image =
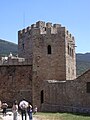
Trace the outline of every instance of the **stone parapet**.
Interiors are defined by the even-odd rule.
[[[51,34],[57,34],[61,32],[65,32],[66,31],[66,34],[70,36],[68,37],[72,37],[72,35],[67,31],[69,30],[66,30],[66,28],[62,26],[60,25],[62,24],[53,24],[49,22],[46,23],[42,21],[38,21],[38,22],[35,23],[37,24],[32,24],[32,25],[26,28],[19,31],[18,32],[19,37],[20,36],[24,35],[29,32],[30,35],[37,35],[44,34],[48,34],[49,31]]]

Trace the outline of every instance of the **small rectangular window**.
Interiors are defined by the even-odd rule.
[[[90,82],[87,82],[86,88],[87,87],[86,89],[88,94],[89,92],[90,94]]]
[[[51,54],[51,46],[49,44],[47,48],[48,54]]]
[[[42,89],[41,94],[41,105],[44,101],[44,94]]]
[[[24,42],[22,45],[23,51],[24,49]]]

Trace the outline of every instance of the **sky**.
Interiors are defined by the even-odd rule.
[[[52,24],[56,24],[54,23],[60,24],[65,27],[66,27],[69,32],[75,37],[76,49],[76,53],[83,53],[90,52],[90,0],[0,0],[0,39],[1,39],[12,42],[18,44],[18,31],[31,25],[32,24],[36,23],[38,21],[52,22]]]

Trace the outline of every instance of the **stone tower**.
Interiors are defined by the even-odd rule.
[[[35,24],[31,25],[31,27],[26,27],[28,28],[19,31],[18,34],[18,48],[19,57],[23,57],[29,60],[33,65],[33,71],[37,72],[39,78],[41,75],[41,79],[44,80],[50,79],[61,80],[71,80],[76,78],[76,66],[75,49],[75,42],[74,38],[68,31],[65,27],[61,27],[61,25],[59,24],[46,23],[42,21],[39,21]]]
[[[75,42],[74,38],[68,31],[65,27],[63,27],[59,24],[54,24],[47,22],[49,23],[46,23],[42,21],[39,21],[35,23],[37,24],[33,24],[25,29],[19,31],[18,34],[18,51],[19,57],[23,57],[27,59],[32,65],[32,71],[33,75],[32,76],[32,84],[33,104],[37,104],[40,110],[41,103],[43,102],[43,95],[44,97],[43,88],[43,81],[48,80],[56,80],[60,81],[65,80],[72,80],[76,78],[76,66],[75,47]]]

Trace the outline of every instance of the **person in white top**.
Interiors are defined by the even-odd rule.
[[[18,120],[18,105],[16,100],[13,104],[12,108],[13,116],[13,120]]]

